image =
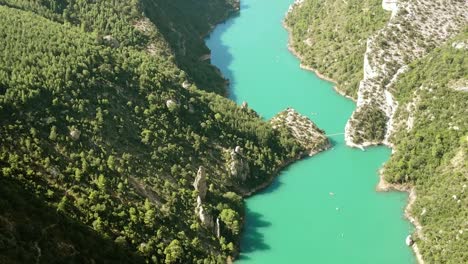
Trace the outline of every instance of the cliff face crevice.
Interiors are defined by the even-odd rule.
[[[357,107],[347,124],[345,131],[347,145],[355,147],[362,147],[384,143],[389,144],[389,139],[393,130],[393,116],[398,106],[392,95],[392,88],[394,83],[401,74],[405,72],[409,63],[425,55],[461,31],[468,21],[467,5],[465,1],[444,1],[440,0],[434,1],[423,0],[419,1],[394,1],[386,0],[381,4],[385,10],[392,11],[392,16],[388,24],[368,39],[366,51],[364,58],[364,77],[359,85],[357,103]],[[376,137],[367,133],[367,127],[374,127],[371,129],[385,131]],[[385,121],[383,126],[379,125],[369,124],[369,120]],[[362,112],[370,112],[368,109],[372,109],[370,116]],[[381,113],[385,114],[384,118]]]

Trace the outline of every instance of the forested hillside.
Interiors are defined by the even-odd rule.
[[[181,1],[112,1],[42,1],[0,0],[0,147],[1,201],[0,263],[134,263],[141,261],[151,263],[222,263],[238,253],[238,243],[243,221],[243,194],[264,184],[285,164],[310,152],[322,149],[329,143],[322,135],[316,145],[318,149],[307,149],[282,126],[275,128],[247,107],[240,107],[222,96],[204,91],[225,90],[213,76],[214,68],[191,59],[200,52],[188,44],[182,54],[167,28],[183,28],[188,42],[196,34],[204,35],[209,29],[209,24],[226,16],[236,3]],[[199,16],[192,15],[184,20],[164,20],[157,15],[143,16],[150,4],[178,11],[183,4],[198,6]],[[225,11],[214,17],[204,14],[220,7]]]
[[[18,0],[0,0],[0,4],[34,12],[56,22],[74,25],[83,31],[92,32],[99,36],[108,36],[109,43],[120,46],[131,46],[141,50],[145,49],[153,53],[167,52],[167,45],[172,48],[171,54],[162,54],[167,60],[170,55],[181,69],[188,73],[191,79],[202,89],[222,94],[226,93],[225,81],[216,68],[211,65],[209,59],[202,59],[203,55],[209,54],[209,49],[205,46],[203,38],[211,29],[214,25],[220,22],[228,16],[239,9],[239,2],[235,0],[217,0],[205,1],[183,0],[169,1],[165,0],[105,1],[71,0],[61,1],[52,0],[42,1]]]
[[[222,78],[217,69],[210,64],[210,51],[205,45],[204,38],[211,29],[218,23],[239,10],[240,4],[239,0],[212,0],[208,1],[184,0],[142,0],[140,4],[146,15],[157,27],[169,42],[175,53],[176,60],[181,69],[188,73],[189,76],[203,89],[221,94],[226,94],[226,81]]]
[[[466,187],[468,183],[468,104],[468,63],[467,59],[468,39],[468,31],[442,47],[435,50],[426,57],[411,64],[409,69],[395,85],[394,93],[400,105],[396,114],[397,132],[392,139],[395,151],[390,160],[385,166],[385,178],[392,183],[414,185],[418,197],[411,212],[420,222],[422,229],[417,232],[418,242],[425,260],[429,263],[464,263],[468,258],[468,237],[467,232],[468,200]]]

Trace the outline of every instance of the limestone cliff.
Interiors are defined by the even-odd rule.
[[[388,139],[392,132],[393,116],[398,105],[391,93],[392,87],[399,75],[406,71],[407,65],[414,60],[423,56],[461,31],[468,22],[467,2],[453,0],[447,1],[441,0],[431,1],[427,0],[413,1],[406,0],[398,1],[384,0],[382,6],[387,10],[392,11],[392,16],[386,27],[376,33],[367,40],[367,48],[364,57],[364,77],[359,86],[357,104],[357,108],[346,125],[345,136],[347,144],[353,147],[374,145],[382,143],[388,143]],[[382,131],[371,135],[370,131]]]

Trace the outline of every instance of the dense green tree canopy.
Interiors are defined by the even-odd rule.
[[[5,181],[14,182],[48,208],[56,208],[57,215],[45,221],[31,221],[32,227],[38,229],[58,223],[58,218],[92,227],[94,234],[83,239],[102,237],[110,247],[126,256],[126,250],[139,254],[150,263],[202,263],[225,262],[226,258],[237,253],[240,227],[243,216],[242,192],[256,187],[270,178],[286,160],[299,156],[303,149],[288,133],[275,130],[251,109],[244,109],[222,96],[201,90],[224,90],[216,80],[205,88],[200,74],[185,70],[187,65],[198,65],[199,61],[187,64],[183,61],[190,58],[174,48],[175,41],[164,28],[177,21],[160,19],[153,24],[154,17],[145,18],[143,10],[147,4],[160,4],[162,8],[169,8],[169,3],[162,1],[42,1],[0,0],[0,150],[0,175]],[[223,229],[221,238],[217,238],[214,230],[202,224],[195,212],[197,198],[192,184],[200,166],[206,167],[209,189],[202,208],[214,219],[224,211],[229,212],[224,218],[230,229]],[[243,149],[242,159],[249,167],[249,175],[246,181],[232,176],[230,171],[231,153],[238,146]],[[17,252],[25,252],[25,259],[33,259],[37,251],[27,246],[28,240],[12,232],[12,238],[18,242]],[[198,34],[207,33],[210,24],[223,16],[199,19],[193,26]],[[235,4],[221,1],[210,1],[210,5],[188,2],[200,6],[200,12]],[[66,250],[63,258],[78,261],[87,254],[84,244],[80,244],[80,254]],[[76,242],[58,238],[56,244],[37,244],[43,252],[66,242],[73,246]],[[17,216],[9,204],[0,216],[15,221]],[[173,26],[184,29],[196,17],[188,18]],[[197,67],[208,76],[214,73],[210,67]],[[79,225],[69,225],[71,234],[80,233]],[[8,251],[9,260],[21,262],[12,251]],[[45,217],[34,212],[30,216],[33,220]],[[4,200],[7,204],[15,194],[9,192]],[[101,244],[90,243],[97,252]],[[186,2],[176,1],[170,9]],[[187,45],[187,54],[196,48]],[[226,16],[230,9],[223,9]]]

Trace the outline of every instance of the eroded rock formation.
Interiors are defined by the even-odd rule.
[[[243,151],[241,147],[236,145],[235,149],[230,152],[230,160],[228,164],[231,177],[237,180],[242,182],[246,180],[249,176],[250,174],[250,168],[247,160],[243,155]]]
[[[199,192],[198,193],[198,194],[202,201],[205,199],[207,191],[206,174],[205,168],[202,166],[200,166],[198,170],[197,175],[193,184],[194,189]]]

